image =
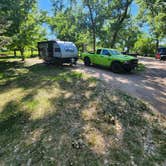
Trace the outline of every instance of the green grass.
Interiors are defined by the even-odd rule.
[[[142,72],[146,70],[146,68],[144,64],[140,63],[139,63],[137,68],[134,70],[137,72]]]
[[[101,165],[141,165],[164,165],[166,153],[166,118],[159,114],[153,114],[150,110],[142,101],[127,95],[120,91],[107,89],[104,83],[81,73],[74,72],[72,67],[67,66],[63,67],[47,66],[42,63],[32,60],[25,64],[16,60],[10,59],[1,59],[0,60],[0,165],[80,165],[88,165],[92,166]]]
[[[0,56],[2,54],[3,55],[10,56],[14,56],[14,52],[12,51],[7,51],[5,52],[0,52]],[[26,58],[31,57],[31,51],[26,50],[24,53],[24,55]],[[20,57],[21,56],[20,51],[16,51],[17,58],[18,57]],[[38,55],[38,51],[33,51],[33,56],[37,56]]]

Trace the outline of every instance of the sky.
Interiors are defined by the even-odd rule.
[[[39,8],[48,12],[50,16],[51,14],[52,16],[51,4],[51,0],[38,0],[38,4]],[[136,16],[138,12],[139,8],[138,7],[135,3],[132,3],[131,8],[131,14],[134,16]],[[42,25],[47,29],[48,37],[49,39],[53,39],[56,37],[52,34],[51,33],[51,32],[49,28],[46,24]],[[146,25],[144,28],[143,26],[143,31],[147,32],[148,34],[148,28]]]
[[[53,13],[51,11],[51,1],[49,0],[38,0],[38,4],[40,9],[48,11],[49,14]]]

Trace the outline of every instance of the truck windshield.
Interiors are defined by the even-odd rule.
[[[109,50],[110,54],[113,55],[121,55],[121,53],[116,50]]]

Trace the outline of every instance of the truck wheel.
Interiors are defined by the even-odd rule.
[[[124,70],[128,73],[130,73],[132,69],[128,68]]]
[[[90,59],[87,57],[84,58],[84,63],[86,66],[90,66],[91,64]]]
[[[113,62],[111,66],[111,70],[115,73],[122,73],[124,71],[120,62]]]

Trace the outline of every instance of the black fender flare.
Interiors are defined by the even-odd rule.
[[[111,67],[113,63],[118,63],[122,65],[123,63],[118,60],[113,60],[110,65],[110,67]]]
[[[124,71],[123,67],[123,63],[117,60],[113,60],[115,61],[112,61],[110,68],[113,72],[118,73],[122,73]],[[117,68],[114,67],[117,66]],[[116,64],[116,65],[115,66],[115,64]]]
[[[86,66],[90,66],[91,65],[91,61],[90,57],[86,56],[84,58],[84,63]]]
[[[90,60],[91,61],[90,57],[86,56],[85,56],[83,60],[87,59],[86,58]]]

